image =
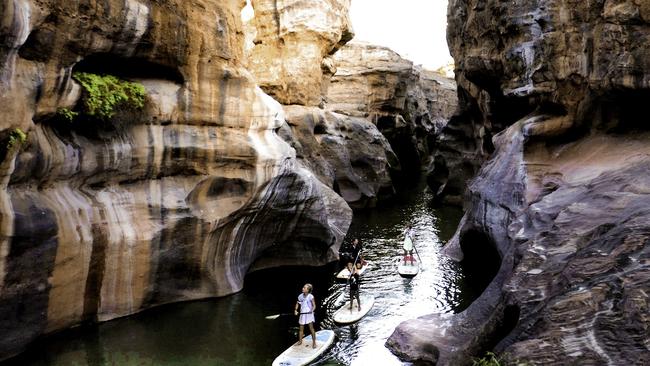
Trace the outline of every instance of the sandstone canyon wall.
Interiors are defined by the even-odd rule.
[[[259,268],[284,264],[323,264],[336,259],[338,248],[352,217],[347,203],[298,162],[294,150],[275,133],[285,124],[282,107],[258,88],[244,66],[243,30],[240,18],[243,1],[171,0],[81,1],[1,0],[0,9],[0,137],[2,141],[0,171],[0,359],[14,354],[39,335],[90,321],[107,320],[169,302],[225,295],[241,289],[244,277],[251,266]],[[63,123],[57,116],[61,108],[77,109],[84,91],[71,76],[78,71],[113,74],[143,84],[147,92],[143,111],[120,111],[108,124],[89,119]]]
[[[353,42],[347,43],[353,36],[347,14],[348,0],[284,2],[260,0],[252,2],[255,14],[247,28],[249,67],[263,90],[285,105],[288,127],[281,130],[283,138],[296,149],[298,159],[326,184],[338,193],[354,208],[373,207],[377,202],[393,196],[395,177],[414,178],[422,168],[430,163],[435,137],[456,108],[455,87],[453,82],[434,73],[420,69],[387,48]]]
[[[393,194],[393,189],[390,172],[399,168],[399,163],[388,142],[369,120],[334,113],[326,107],[326,96],[332,75],[337,71],[333,55],[354,36],[348,16],[349,0],[314,1],[310,0],[290,1],[255,0],[251,2],[255,13],[247,27],[248,39],[252,41],[247,48],[248,66],[262,89],[284,104],[287,124],[280,130],[280,135],[295,149],[300,163],[309,169],[326,185],[341,195],[352,208],[372,207],[380,200]]]
[[[344,46],[333,57],[337,70],[332,79],[327,94],[328,108],[336,112],[350,116],[367,118],[386,136],[400,161],[403,175],[411,178],[418,175],[423,167],[430,165],[433,151],[436,145],[435,139],[457,108],[456,86],[453,80],[444,77],[432,71],[425,70],[385,47],[354,41]]]
[[[351,0],[251,0],[254,11],[254,17],[251,21],[252,26],[249,30],[255,33],[250,37],[255,45],[250,46],[248,59],[249,67],[261,88],[283,105],[295,104],[307,106],[317,106],[322,103],[323,95],[322,87],[333,73],[332,61],[330,56],[354,36],[348,13]]]
[[[650,149],[650,136],[644,106],[650,95],[650,1],[605,0],[592,2],[525,0],[512,2],[451,0],[449,4],[448,38],[455,61],[461,111],[448,125],[442,136],[455,143],[438,157],[448,168],[448,182],[463,183],[477,170],[478,174],[469,184],[465,216],[446,250],[452,255],[466,258],[493,248],[501,258],[500,267],[486,291],[465,311],[456,315],[432,315],[402,323],[387,342],[395,352],[408,359],[443,364],[471,364],[470,357],[491,349],[529,364],[584,364],[613,365],[650,363],[650,231]],[[479,168],[480,164],[491,152],[491,158]]]

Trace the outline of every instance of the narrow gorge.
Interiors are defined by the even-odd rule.
[[[482,276],[486,289],[460,312],[433,313],[400,323],[385,344],[403,362],[464,366],[491,350],[508,364],[650,365],[650,174],[650,135],[642,105],[650,95],[650,0],[600,0],[583,2],[564,0],[449,0],[447,38],[455,64],[455,81],[418,65],[386,47],[356,40],[350,14],[351,0],[0,0],[0,361],[11,358],[44,337],[63,330],[124,317],[165,304],[226,296],[242,291],[246,275],[272,268],[319,267],[336,261],[355,213],[371,213],[396,199],[403,186],[426,180],[433,202],[419,202],[426,211],[452,204],[464,208],[464,216],[442,252]]]
[[[511,363],[544,364],[642,365],[650,363],[650,258],[649,163],[649,136],[643,104],[647,100],[650,75],[650,2],[615,0],[584,2],[547,0],[506,2],[451,0],[448,9],[448,42],[455,61],[460,109],[443,130],[430,179],[437,193],[456,201],[464,193],[466,213],[453,239],[447,245],[447,253],[459,259],[496,250],[501,264],[489,286],[469,308],[458,315],[432,315],[403,323],[388,341],[391,348],[406,359],[453,365],[470,363],[471,356],[493,349]]]

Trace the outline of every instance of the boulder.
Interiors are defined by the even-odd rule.
[[[363,118],[353,117],[309,107],[295,106],[285,106],[286,116],[289,128],[284,128],[285,133],[281,133],[282,137],[295,148],[298,160],[308,167],[326,185],[332,188],[353,208],[361,208],[374,207],[377,202],[395,194],[390,174],[399,171],[400,167],[398,160],[386,139],[371,122]]]

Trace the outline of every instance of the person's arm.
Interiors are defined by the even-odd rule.
[[[312,305],[312,312],[315,312],[316,308],[315,298],[312,295],[311,299]]]
[[[300,301],[297,301],[295,306],[294,313],[296,315],[298,315],[299,311]]]

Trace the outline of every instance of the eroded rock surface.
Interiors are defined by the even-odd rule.
[[[334,71],[330,57],[340,46],[352,39],[353,33],[348,14],[351,0],[252,0],[254,16],[250,23],[254,26],[254,43],[248,57],[249,67],[262,89],[281,103],[286,105],[295,104],[307,106],[317,106],[322,104],[323,91]]]
[[[448,364],[470,363],[470,357],[490,348],[529,364],[647,364],[650,360],[650,300],[649,193],[650,135],[644,119],[650,76],[649,1],[564,2],[558,1],[519,1],[513,4],[494,1],[472,4],[458,0],[449,2],[449,40],[457,68],[461,113],[453,118],[442,133],[457,143],[437,157],[448,170],[447,188],[453,180],[457,194],[472,171],[479,171],[469,185],[464,219],[446,251],[460,258],[492,246],[502,258],[499,270],[487,289],[466,311],[456,315],[433,315],[401,324],[388,342],[401,357]],[[491,158],[479,170],[480,160],[492,153]],[[407,345],[405,333],[415,342]],[[451,169],[465,164],[468,170]]]
[[[299,106],[285,106],[288,127],[280,135],[295,148],[299,160],[318,176],[320,180],[340,194],[352,208],[374,207],[377,202],[395,194],[390,172],[400,168],[400,164],[387,140],[369,120],[363,118],[353,117],[319,109]]]
[[[75,325],[83,321],[105,320],[133,313],[163,303],[224,295],[240,290],[247,270],[283,264],[324,264],[336,258],[339,245],[352,217],[348,204],[297,162],[294,151],[274,132],[285,123],[281,106],[259,89],[243,66],[243,38],[240,17],[241,1],[138,1],[0,1],[0,127],[2,140],[0,174],[0,359],[13,355],[39,335]],[[142,112],[120,112],[110,123],[64,122],[55,117],[59,107],[74,108],[82,91],[70,75],[75,71],[112,74],[141,82],[147,90],[147,104]],[[10,134],[18,129],[27,133],[26,141],[9,144]]]

